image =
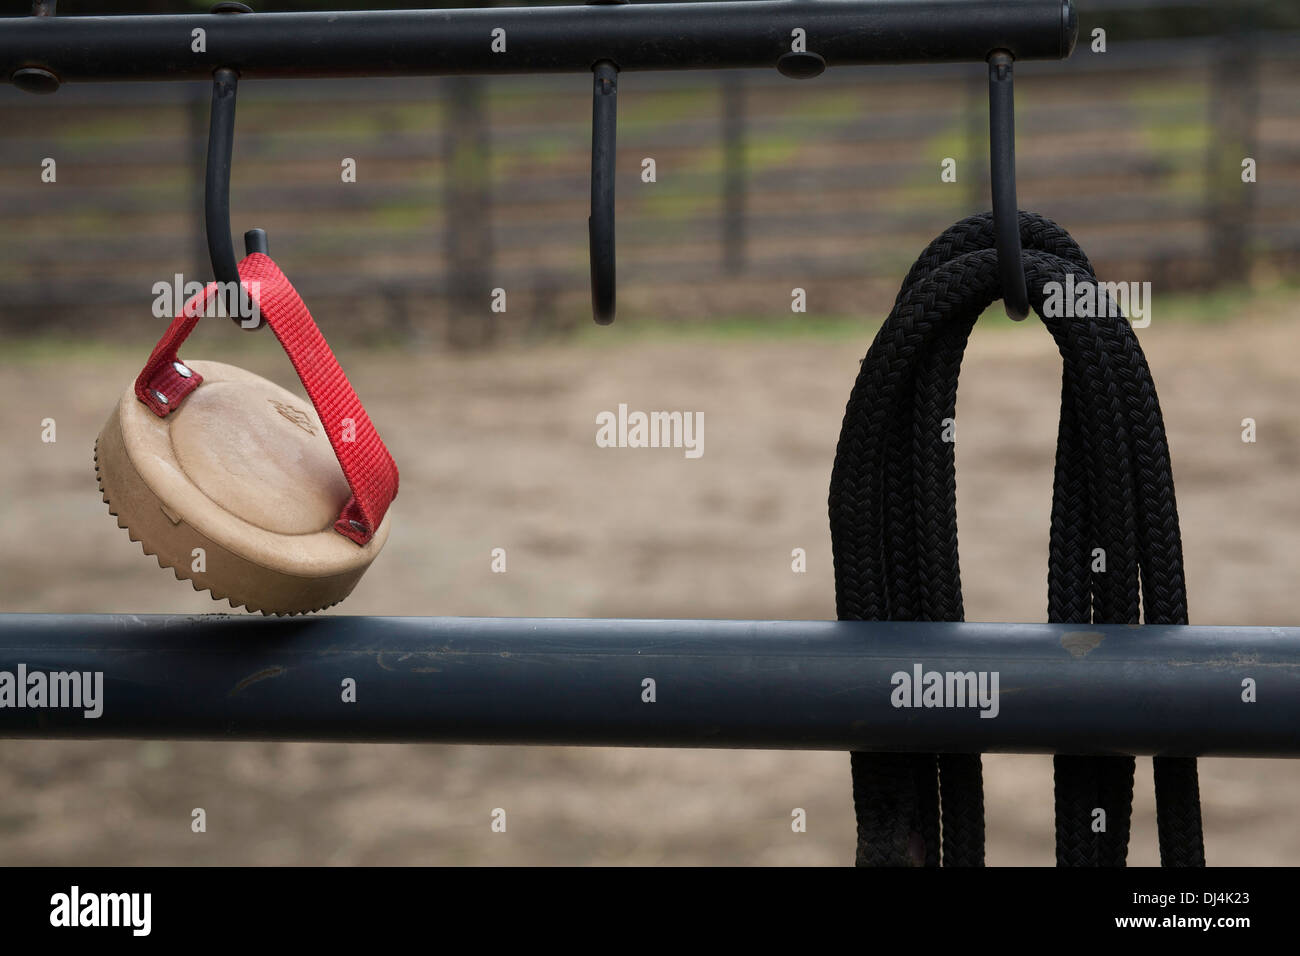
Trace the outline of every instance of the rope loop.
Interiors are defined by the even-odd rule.
[[[964,620],[957,539],[954,444],[942,438],[944,420],[955,418],[957,382],[963,353],[976,319],[1002,294],[991,212],[959,221],[930,243],[914,264],[865,358],[847,404],[831,480],[829,502],[838,617],[843,620]],[[1187,624],[1181,541],[1167,438],[1150,370],[1128,320],[1115,308],[1098,308],[1096,317],[1064,317],[1044,308],[1049,283],[1097,286],[1098,303],[1109,304],[1086,256],[1070,236],[1050,219],[1021,211],[1018,218],[1030,303],[1052,335],[1064,363],[1048,559],[1048,620],[1057,622]],[[881,866],[979,866],[984,864],[984,818],[981,759],[978,755],[853,753],[851,763],[858,831],[857,864]],[[1067,754],[1054,759],[1057,863],[1063,866],[1123,866],[1127,858],[1135,760],[1130,756]],[[1166,867],[1205,865],[1195,758],[1163,755],[1154,759],[1161,861]],[[1105,572],[1093,572],[1093,549],[1105,549]]]

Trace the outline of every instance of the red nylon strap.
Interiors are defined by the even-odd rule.
[[[287,353],[317,411],[352,492],[333,528],[362,546],[370,540],[397,493],[399,477],[397,467],[335,357],[291,283],[268,256],[255,252],[238,264],[242,284]],[[185,397],[202,383],[202,376],[186,366],[188,377],[177,370],[177,350],[207,311],[207,306],[220,287],[213,282],[188,302],[155,347],[135,386],[137,397],[159,417],[165,417],[179,408]]]

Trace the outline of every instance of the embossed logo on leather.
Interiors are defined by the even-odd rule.
[[[307,413],[298,407],[273,399],[267,399],[282,417],[310,435],[314,436],[316,432]]]

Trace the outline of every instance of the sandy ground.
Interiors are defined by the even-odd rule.
[[[343,350],[343,361],[403,469],[396,528],[387,550],[340,611],[395,614],[826,618],[834,616],[825,497],[843,405],[875,323],[865,323],[861,336],[848,339],[636,340],[510,352],[470,359]],[[508,864],[846,864],[854,857],[847,754],[836,753],[544,749],[349,745],[5,741],[0,744],[0,861],[11,864]],[[1295,554],[1300,542],[1300,431],[1295,310],[1279,301],[1223,324],[1157,322],[1143,333],[1170,431],[1188,567],[1193,622],[1297,625]],[[0,489],[3,493],[0,607],[9,612],[203,612],[227,609],[162,572],[110,519],[96,491],[90,456],[94,436],[151,343],[135,351],[0,361]],[[1029,326],[977,332],[963,371],[958,441],[963,577],[970,620],[1041,620],[1059,363],[1045,331]],[[1205,759],[1201,770],[1209,858],[1216,864],[1300,863],[1300,762]],[[990,864],[1052,863],[1051,758],[986,756]],[[673,450],[606,450],[594,446],[594,414],[624,402],[634,408],[703,410],[706,453],[694,461]],[[1140,760],[1131,863],[1156,861],[1150,761]],[[288,365],[269,343],[238,362],[294,386]],[[185,354],[226,359],[230,331],[212,324]],[[790,573],[793,547],[808,549],[808,574]],[[491,574],[489,553],[506,547],[509,573]],[[1258,420],[1258,443],[1240,441],[1244,417]],[[791,833],[793,807],[807,809],[808,832]],[[489,829],[494,807],[509,811],[507,833]],[[207,834],[189,830],[194,807],[207,810]],[[39,441],[44,417],[57,420],[57,443]]]

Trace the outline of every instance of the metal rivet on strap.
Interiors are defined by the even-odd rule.
[[[154,396],[161,404],[168,404],[168,399],[162,392],[156,390],[152,392]]]
[[[186,378],[192,377],[193,372],[189,368],[177,360],[176,362],[173,362],[173,366],[177,373]]]

